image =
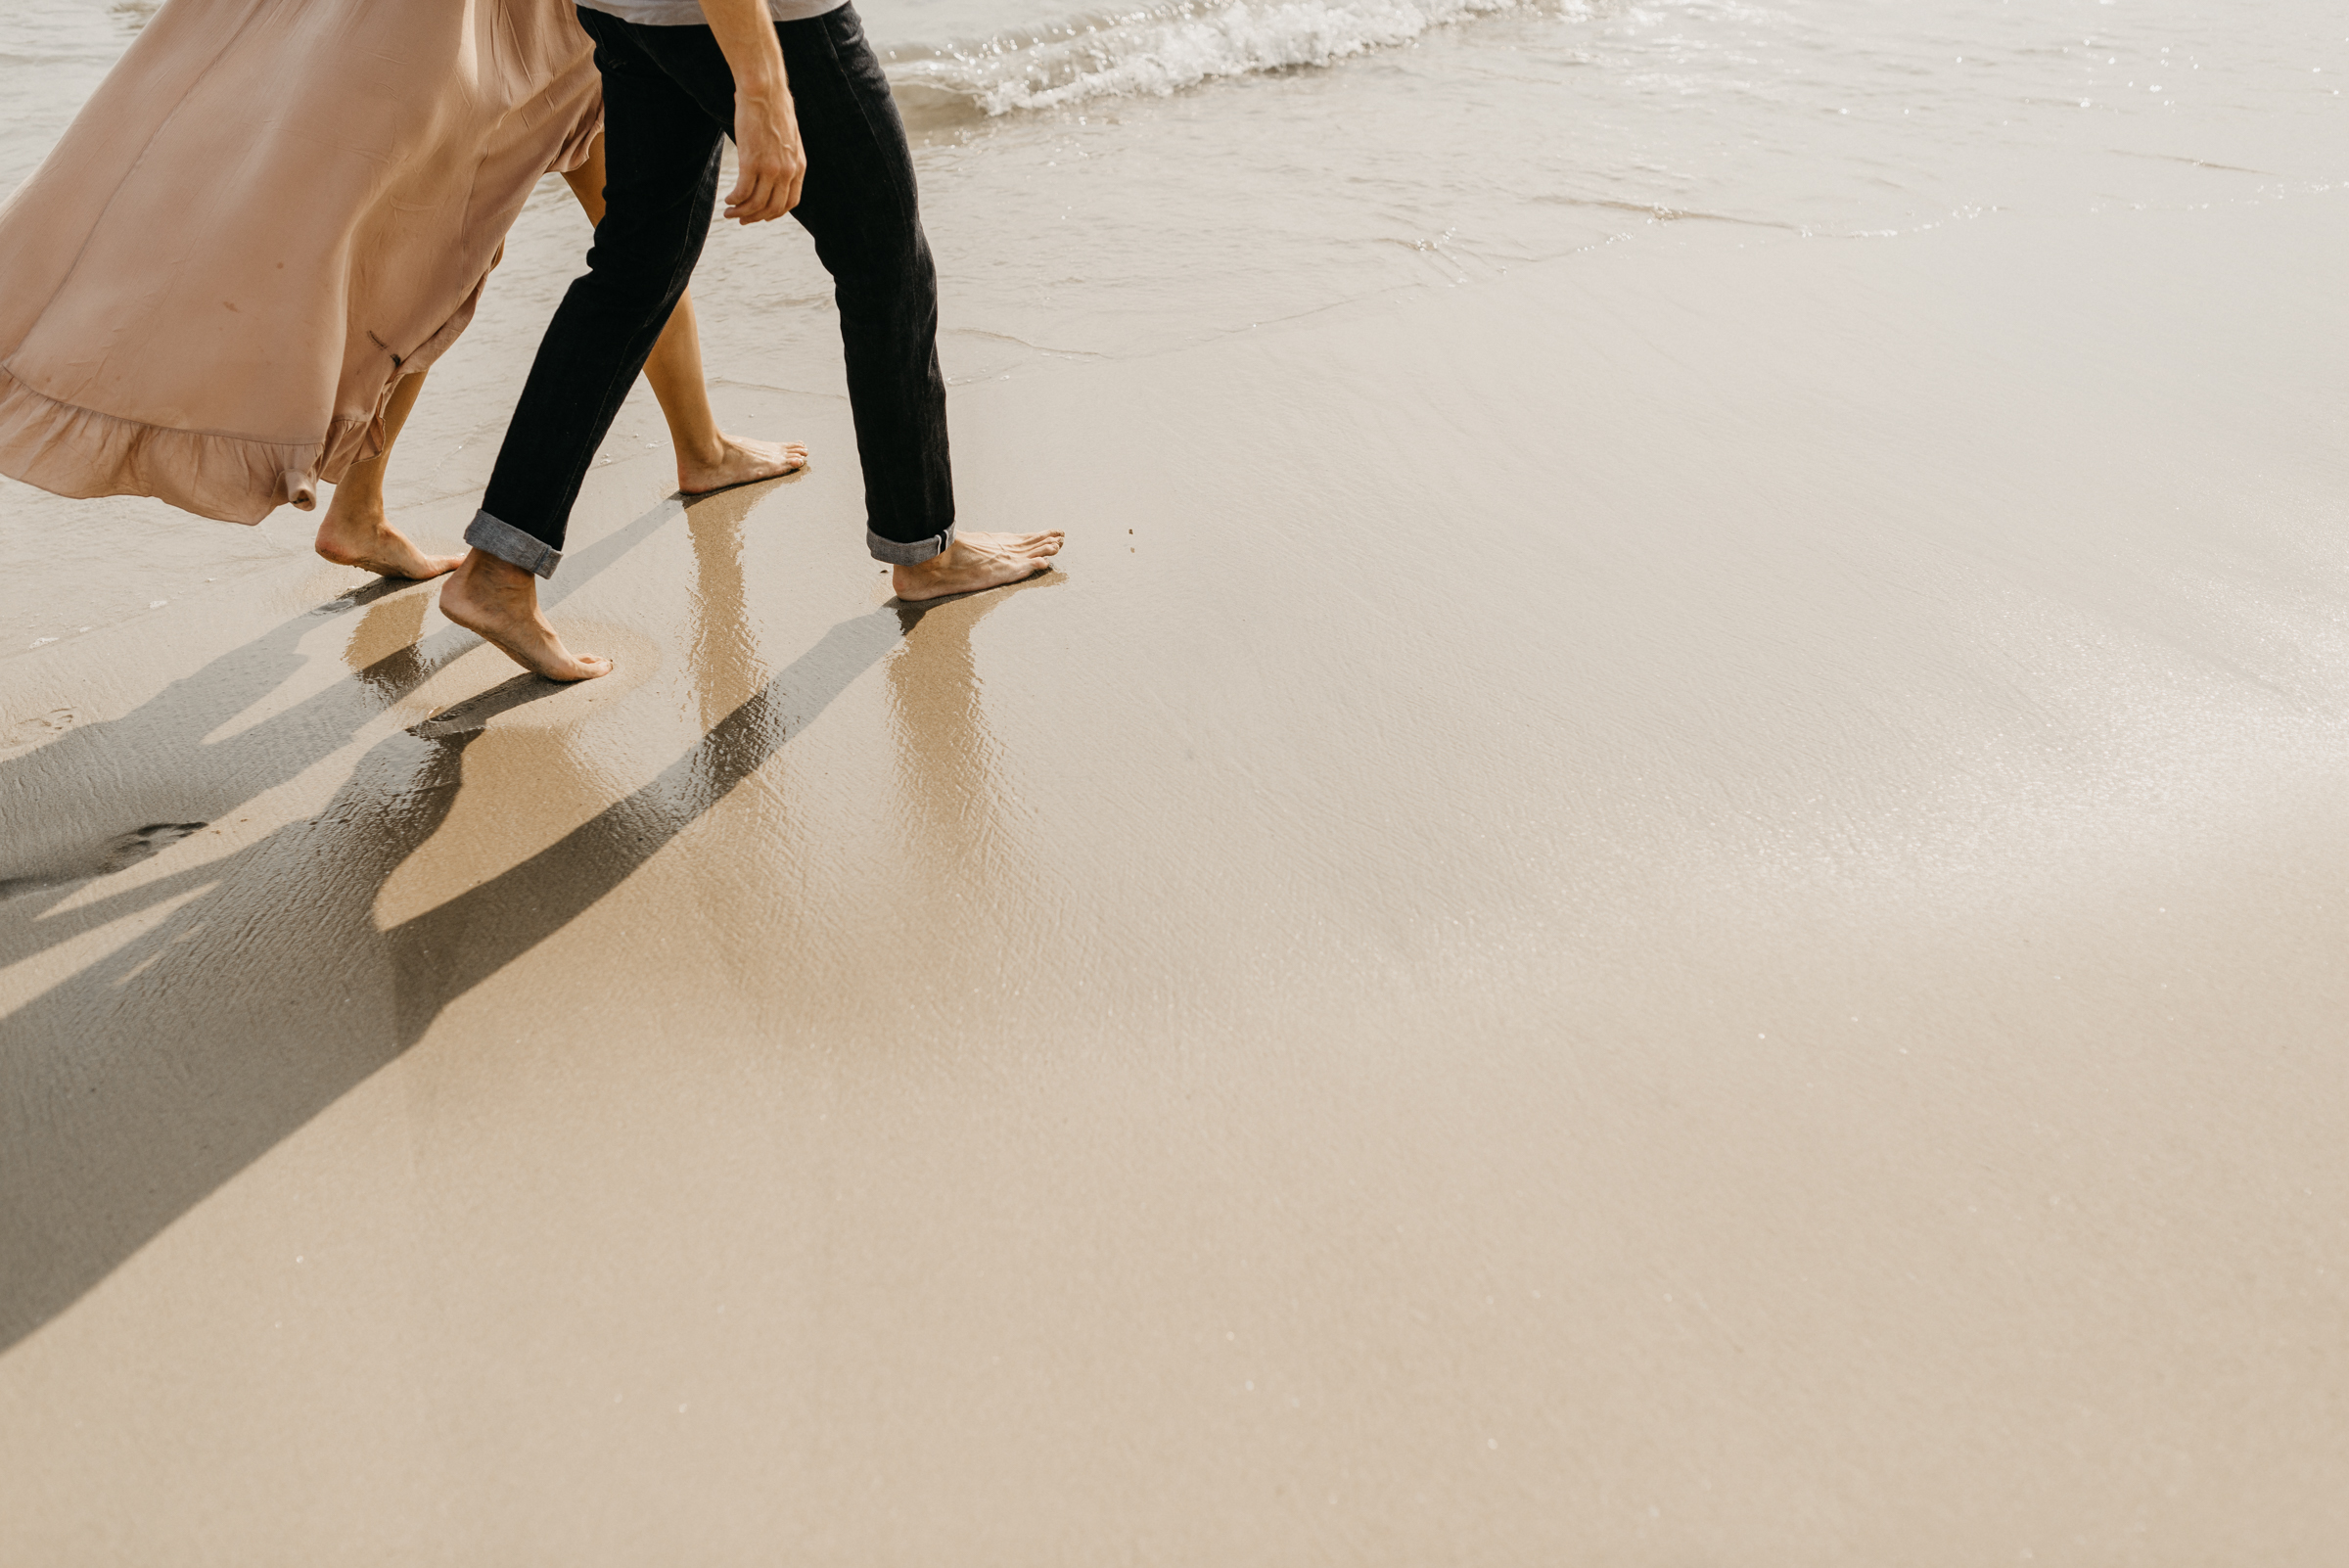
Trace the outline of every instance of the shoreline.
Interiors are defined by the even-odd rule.
[[[147,823],[210,824],[108,877],[0,899],[0,1495],[20,1549],[71,1560],[321,1561],[350,1550],[438,1561],[733,1559],[889,1562],[1609,1560],[2323,1562],[2344,1527],[2349,1160],[2337,1139],[2349,861],[2349,584],[2338,288],[2349,203],[2340,192],[2230,209],[1990,219],[1897,240],[1638,245],[1159,354],[954,388],[964,523],[1067,527],[1064,572],[905,615],[861,550],[845,406],[736,388],[724,414],[810,440],[807,477],[681,505],[655,451],[593,470],[550,615],[621,649],[608,681],[532,695],[406,589],[324,566],[265,566],[183,614],[13,663],[7,723],[80,703],[84,721],[0,761],[15,874],[69,865]],[[401,513],[438,538],[459,500]]]

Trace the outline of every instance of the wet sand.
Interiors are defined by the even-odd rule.
[[[1986,218],[1885,241],[1800,242],[1694,222],[1459,290],[1384,299],[1155,358],[1049,367],[954,391],[964,525],[1069,529],[1061,573],[917,612],[862,559],[850,428],[839,399],[731,388],[723,413],[816,448],[807,477],[681,505],[658,450],[596,471],[553,593],[558,625],[620,671],[577,689],[525,681],[408,588],[293,562],[8,668],[0,952],[0,1557],[20,1562],[2328,1564],[2349,1528],[2349,1188],[2342,1018],[2349,1015],[2349,536],[2340,193],[2212,210]],[[470,506],[444,499],[402,521],[451,539]]]

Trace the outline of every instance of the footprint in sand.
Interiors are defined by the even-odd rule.
[[[58,866],[22,875],[0,877],[0,900],[36,890],[66,886],[91,877],[116,873],[152,857],[165,848],[208,826],[207,822],[152,823],[115,836],[90,851],[86,856]]]
[[[150,824],[119,835],[107,843],[99,862],[100,874],[117,872],[151,857],[161,850],[205,828],[206,822]]]
[[[78,712],[69,708],[61,708],[18,721],[0,732],[0,750],[9,750],[35,745],[62,733],[78,721]]]

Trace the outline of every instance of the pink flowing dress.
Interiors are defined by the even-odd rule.
[[[600,127],[600,88],[587,40],[564,0],[167,0],[38,168],[0,208],[0,472],[66,496],[151,495],[210,518],[251,525],[280,504],[314,505],[315,484],[383,450],[382,412],[398,377],[425,369],[467,325],[507,230],[542,172],[578,166]]]

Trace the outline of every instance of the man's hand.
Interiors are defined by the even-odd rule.
[[[737,181],[726,199],[724,216],[746,225],[780,218],[798,206],[807,166],[791,99],[787,92],[778,99],[760,99],[738,90],[735,111],[735,136],[739,160]]]
[[[746,225],[779,218],[799,205],[806,164],[775,28],[763,0],[701,0],[704,16],[728,63],[735,82],[735,137],[739,161],[738,180],[728,196],[724,215]]]

